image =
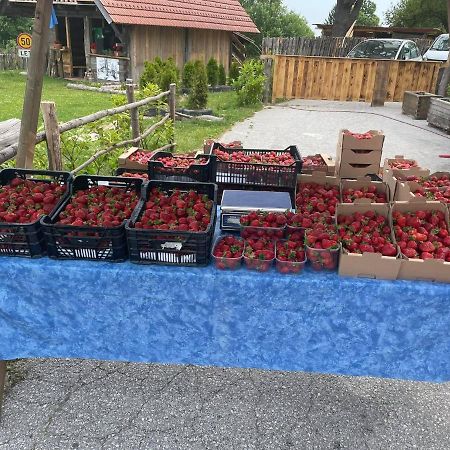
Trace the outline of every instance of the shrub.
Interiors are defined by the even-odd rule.
[[[226,85],[226,75],[225,68],[223,64],[220,64],[218,74],[218,85],[222,86]]]
[[[205,108],[207,104],[208,94],[208,88],[207,75],[206,70],[204,64],[200,61],[196,61],[194,65],[195,67],[192,88],[188,98],[188,107],[194,109],[201,109]]]
[[[194,62],[190,61],[184,65],[182,79],[182,84],[185,89],[189,89],[192,88],[195,70],[195,66]]]
[[[264,65],[262,62],[254,60],[248,60],[242,65],[238,79],[233,84],[237,91],[238,101],[239,105],[251,105],[259,103],[262,101],[266,76],[264,74]]]
[[[238,79],[240,71],[240,68],[238,64],[239,63],[233,62],[231,65],[229,72],[229,84],[231,85]]]
[[[169,58],[165,61],[158,57],[156,57],[153,61],[144,63],[144,70],[141,76],[139,84],[141,89],[145,88],[146,85],[151,84],[156,84],[164,91],[168,90],[171,83],[175,83],[178,84],[180,75],[177,67],[173,58]]]
[[[216,86],[218,83],[218,78],[219,68],[216,59],[212,58],[211,57],[207,64],[206,69],[207,73],[207,77],[208,83],[212,86]]]

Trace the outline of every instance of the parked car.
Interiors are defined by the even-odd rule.
[[[449,50],[449,34],[442,34],[438,36],[431,46],[425,53],[422,58],[426,61],[437,61],[446,62],[448,58]]]
[[[401,39],[368,39],[358,44],[348,53],[347,57],[352,58],[382,59],[399,60],[408,60],[421,61],[422,57],[418,47],[413,41]]]

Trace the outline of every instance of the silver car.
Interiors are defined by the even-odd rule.
[[[423,57],[424,60],[429,61],[435,61],[446,62],[448,58],[449,52],[449,34],[443,34],[437,37],[431,46],[426,52]]]
[[[352,58],[380,59],[401,60],[405,60],[422,61],[422,57],[418,47],[413,41],[401,39],[368,39],[356,45],[348,54],[347,57]]]

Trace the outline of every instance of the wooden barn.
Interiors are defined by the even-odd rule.
[[[143,70],[144,62],[158,56],[164,59],[172,57],[181,69],[186,61],[200,59],[206,63],[212,56],[228,70],[234,53],[237,57],[242,48],[242,33],[259,33],[257,28],[241,5],[238,0],[223,0],[219,2],[208,0],[53,0],[58,23],[53,31],[50,46],[54,51],[50,53],[60,59],[65,78],[83,77],[86,72],[91,73],[94,80],[123,81],[129,76],[137,80]],[[2,9],[0,13],[9,16],[34,16],[35,0],[2,0]]]

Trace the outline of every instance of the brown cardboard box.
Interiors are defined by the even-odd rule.
[[[379,163],[370,164],[352,163],[341,161],[338,165],[337,161],[336,166],[335,175],[341,178],[357,178],[364,177],[369,174],[378,174],[380,169]],[[380,159],[381,162],[381,156]]]
[[[372,130],[368,131],[374,136],[370,139],[357,139],[351,135],[347,134],[350,130],[344,129],[340,131],[339,138],[338,148],[343,149],[366,150],[373,150],[381,152],[383,148],[385,137],[382,131]]]
[[[389,186],[390,194],[390,201],[408,201],[411,197],[405,190],[403,185],[406,181],[409,176],[424,177],[430,176],[430,171],[428,170],[418,168],[414,168],[409,170],[405,170],[389,169],[383,173],[383,181]]]
[[[378,193],[384,193],[386,196],[386,203],[390,202],[390,197],[389,188],[387,184],[383,182],[372,181],[369,177],[362,177],[355,180],[342,180],[340,188],[341,202],[343,202],[343,191],[348,189],[352,189],[356,190],[367,187],[371,186],[375,186]]]
[[[382,173],[383,175],[383,182],[384,180],[384,176],[387,171],[391,170],[391,167],[388,165],[394,162],[397,162],[412,161],[417,164],[417,161],[415,160],[410,159],[406,158],[402,155],[397,155],[393,158],[386,158],[384,161]],[[411,170],[409,169],[392,169],[395,170],[401,171],[406,170]],[[420,167],[414,167],[411,169],[416,169],[416,168],[420,169]]]
[[[402,261],[399,257],[388,257],[380,254],[368,253],[361,254],[349,253],[341,247],[341,251],[338,274],[342,276],[352,276],[362,278],[367,278],[391,280],[396,280],[401,267]],[[390,208],[388,204],[372,204],[369,199],[359,199],[356,203],[350,204],[339,204],[337,207],[336,215],[351,215],[357,212],[364,213],[370,210],[382,215],[389,220],[389,216]],[[393,231],[391,227],[391,236],[394,241]]]
[[[410,259],[402,256],[402,261],[398,279],[415,280],[423,280],[450,283],[450,263],[439,260],[432,260]],[[393,202],[390,215],[391,228],[393,225],[393,212],[398,211],[405,213],[407,212],[426,211],[442,211],[445,215],[448,224],[449,219],[449,210],[443,203],[431,201],[425,201],[419,198],[415,198],[408,202]]]
[[[148,165],[144,165],[139,163],[140,162],[132,161],[129,159],[132,154],[138,151],[141,151],[147,153],[154,153],[151,151],[143,150],[136,147],[132,147],[121,155],[119,156],[118,161],[118,167],[121,168],[140,170],[147,172],[148,168]]]
[[[306,174],[310,174],[317,171],[324,172],[328,175],[333,176],[335,171],[335,164],[333,158],[327,154],[321,153],[314,155],[314,156],[322,158],[323,162],[323,166],[312,166],[310,167],[303,165],[302,169],[302,173]]]
[[[329,176],[324,172],[317,171],[311,174],[303,174],[299,175],[297,179],[299,184],[314,183],[321,185],[326,185],[335,186],[339,187],[341,181],[339,177]]]

